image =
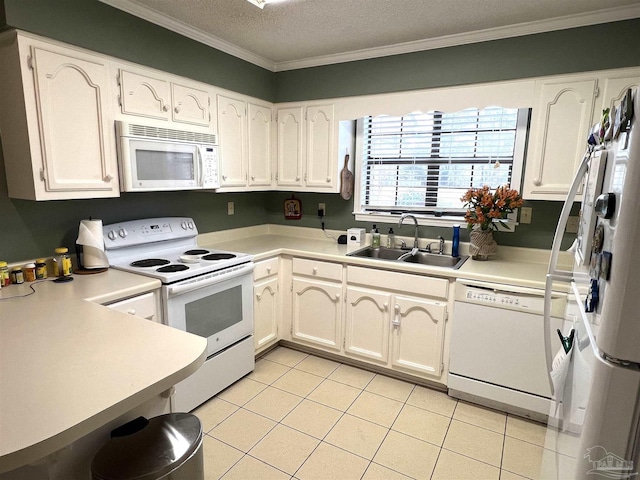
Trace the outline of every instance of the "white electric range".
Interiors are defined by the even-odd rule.
[[[194,374],[178,384],[171,400],[172,411],[190,411],[254,369],[252,273],[254,267],[253,258],[250,254],[201,248],[197,243],[198,230],[193,219],[185,217],[164,217],[129,221],[103,226],[106,256],[113,268],[159,279],[163,283],[161,289],[163,321],[166,325],[205,337],[208,341],[208,357],[204,365]]]

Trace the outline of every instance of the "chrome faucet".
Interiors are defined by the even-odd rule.
[[[439,241],[437,242],[439,243],[438,254],[443,255],[444,251],[444,247],[445,241],[443,237],[442,236],[438,236]],[[437,243],[435,242],[431,242],[425,247],[426,252],[431,253],[431,245]]]
[[[411,214],[407,213],[403,213],[399,219],[398,228],[401,227],[405,218],[411,218],[413,221],[415,225],[414,243],[413,247],[414,249],[418,249],[418,222],[415,216]]]

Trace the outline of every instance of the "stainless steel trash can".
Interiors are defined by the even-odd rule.
[[[204,480],[202,443],[203,435],[201,423],[195,415],[184,413],[172,413],[148,419],[140,417],[111,432],[111,438],[94,456],[91,467],[93,480]]]

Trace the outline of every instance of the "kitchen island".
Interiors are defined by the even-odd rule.
[[[206,339],[100,305],[155,290],[161,286],[158,280],[109,269],[97,275],[75,275],[72,282],[57,283],[49,279],[0,289],[0,409],[0,473],[6,472],[49,455],[115,420],[165,391],[197,370],[205,360]]]

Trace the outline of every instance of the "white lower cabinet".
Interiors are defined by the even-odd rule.
[[[344,344],[345,354],[385,365],[388,360],[389,334],[389,307],[391,300],[391,294],[358,287],[348,286],[346,297],[345,340]]]
[[[391,364],[393,368],[410,371],[418,374],[438,377],[442,374],[443,366],[443,350],[445,323],[447,316],[447,304],[426,300],[419,298],[396,295],[394,301],[391,338]]]
[[[342,347],[342,264],[294,258],[292,268],[292,298],[291,335],[292,339],[333,351],[340,351]]]
[[[254,271],[254,335],[255,349],[256,353],[260,352],[278,341],[280,310],[280,303],[278,269],[278,257],[260,262],[257,262]]]
[[[445,324],[447,317],[448,280],[389,271],[348,266],[344,349],[345,355],[407,373],[437,380],[443,374]]]

